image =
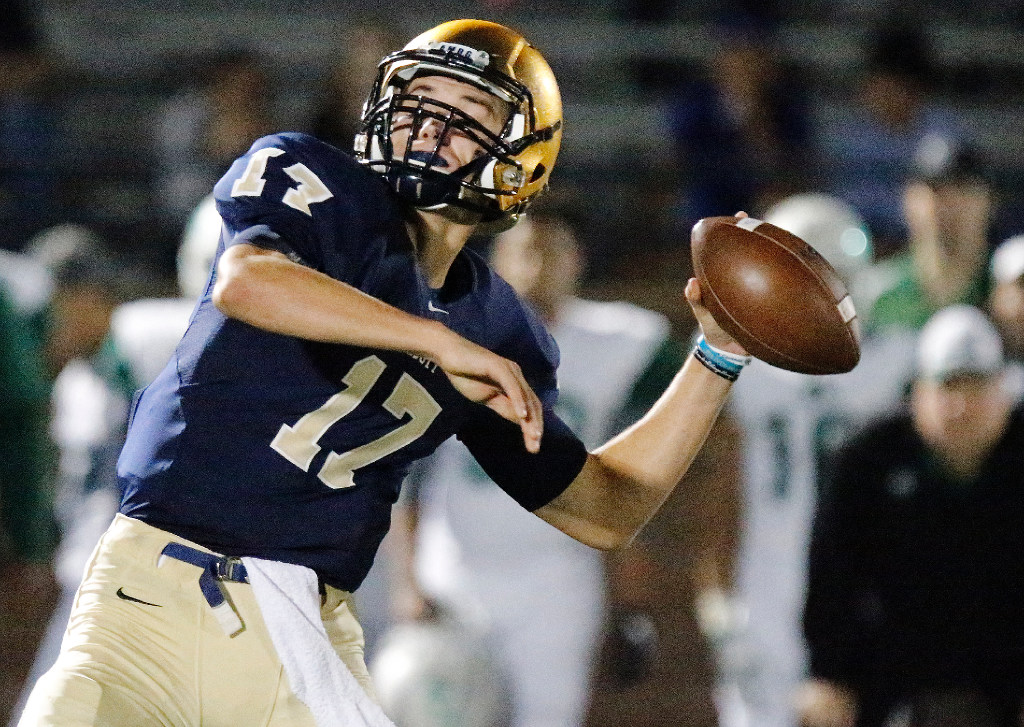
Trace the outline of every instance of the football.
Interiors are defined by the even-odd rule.
[[[691,250],[694,273],[700,284],[704,304],[717,323],[753,356],[776,367],[807,374],[833,374],[851,371],[860,359],[859,327],[853,303],[842,280],[821,254],[800,238],[781,228],[758,219],[723,216],[700,219],[691,231]]]

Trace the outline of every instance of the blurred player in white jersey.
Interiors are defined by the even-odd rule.
[[[399,617],[416,614],[421,593],[461,619],[487,631],[496,648],[499,664],[510,675],[514,716],[511,723],[520,727],[575,727],[583,723],[605,612],[605,570],[602,553],[580,543],[519,508],[511,498],[491,483],[463,446],[449,440],[424,464],[405,514],[416,513],[415,583],[405,583],[409,591],[397,594]],[[584,263],[573,232],[563,219],[549,216],[531,216],[496,239],[492,260],[495,270],[538,310],[560,347],[558,412],[585,443],[596,444],[627,424],[632,398],[644,399],[644,375],[666,356],[674,358],[667,371],[674,372],[682,355],[665,316],[626,303],[586,301],[575,296]],[[655,393],[666,385],[666,380],[650,381]],[[639,401],[641,414],[651,401]]]
[[[33,684],[56,660],[75,594],[91,552],[117,512],[121,494],[116,481],[115,462],[124,440],[130,398],[134,387],[146,385],[163,367],[184,332],[196,301],[205,287],[219,238],[220,222],[211,196],[196,207],[184,232],[178,255],[178,280],[182,298],[151,298],[124,303],[113,309],[106,338],[99,351],[87,359],[75,358],[63,366],[53,385],[53,436],[60,449],[60,481],[57,506],[61,527],[61,541],[54,561],[61,596],[38,650],[22,698],[22,704]],[[95,259],[96,251],[84,250],[80,255]],[[12,725],[22,710],[13,710]]]
[[[46,229],[30,241],[24,254],[12,254],[2,262],[12,264],[2,277],[7,279],[42,355],[47,380],[49,440],[55,447],[56,466],[47,473],[47,515],[52,517],[61,537],[52,558],[56,603],[39,601],[40,629],[32,642],[26,641],[24,653],[32,660],[25,679],[25,693],[55,658],[84,562],[117,507],[116,484],[112,469],[117,450],[106,447],[116,436],[123,437],[123,424],[133,383],[107,338],[111,314],[121,300],[121,270],[105,251],[103,240],[86,227],[64,224]],[[87,523],[95,534],[91,541],[82,543],[78,532]],[[104,477],[103,462],[110,466],[110,474]],[[15,720],[21,709],[13,710]]]
[[[804,377],[755,360],[735,386],[729,410],[739,424],[743,440],[744,501],[736,589],[703,614],[709,635],[719,644],[720,680],[717,698],[723,727],[795,727],[794,692],[804,675],[805,657],[800,622],[805,592],[807,547],[820,476],[828,456],[856,427],[899,404],[913,370],[913,334],[863,335],[861,362],[848,374]],[[859,313],[869,309],[871,250],[863,221],[847,204],[823,194],[802,194],[785,199],[767,212],[763,219],[799,235],[824,255],[846,282]],[[870,327],[861,319],[862,333]]]

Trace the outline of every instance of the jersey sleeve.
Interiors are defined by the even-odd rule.
[[[263,137],[235,162],[215,187],[216,205],[224,223],[224,243],[226,247],[246,242],[278,251],[296,261],[356,286],[384,253],[373,245],[384,246],[384,236],[372,234],[374,224],[390,218],[384,209],[390,202],[383,194],[378,180],[374,179],[351,158],[338,150],[305,134],[286,133]]]

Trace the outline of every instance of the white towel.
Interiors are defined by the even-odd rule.
[[[370,698],[330,644],[320,613],[320,597],[316,575],[311,569],[297,565],[249,557],[243,560],[258,605],[293,692],[311,711],[319,727],[395,727],[379,705]]]

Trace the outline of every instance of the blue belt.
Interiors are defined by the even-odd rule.
[[[196,549],[180,543],[173,542],[165,546],[158,561],[158,567],[166,557],[185,562],[202,569],[198,580],[201,592],[212,609],[224,631],[230,636],[234,636],[244,630],[244,625],[220,583],[226,581],[241,583],[248,583],[248,575],[240,558],[220,555]]]

